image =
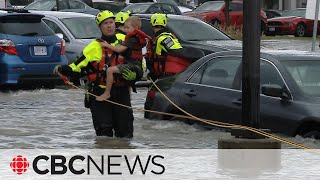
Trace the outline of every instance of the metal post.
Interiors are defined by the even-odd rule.
[[[259,0],[244,0],[243,3],[244,20],[243,33],[243,49],[242,72],[242,124],[248,126],[259,128],[260,126],[260,63],[260,37],[261,29],[260,14],[261,8]]]
[[[229,27],[230,25],[230,0],[225,0],[225,6],[226,20],[226,27]]]
[[[320,0],[317,0],[316,3],[315,15],[313,29],[313,34],[312,47],[311,51],[315,51],[315,47],[317,34],[318,21],[319,11],[319,4]]]
[[[57,10],[58,12],[60,9],[60,7],[59,0],[56,0]]]

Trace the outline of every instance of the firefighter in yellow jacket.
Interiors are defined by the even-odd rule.
[[[183,57],[183,49],[179,41],[174,34],[171,33],[166,27],[168,22],[167,15],[157,13],[152,15],[150,22],[152,26],[155,33],[155,38],[149,42],[147,49],[147,65],[150,72],[149,76],[153,79],[174,75],[180,72],[184,69],[191,64],[191,61]]]
[[[86,76],[89,81],[89,92],[99,96],[105,91],[105,83],[106,76],[105,71],[108,66],[114,66],[123,63],[123,59],[121,55],[109,49],[102,47],[100,43],[105,41],[114,46],[115,46],[124,40],[116,35],[115,29],[115,18],[112,12],[108,11],[101,11],[96,18],[96,22],[102,33],[101,38],[95,40],[85,47],[81,55],[79,55],[75,61],[68,66],[59,66],[55,68],[55,73],[67,76],[74,80],[77,80],[81,77]],[[90,108],[92,115],[94,128],[97,136],[122,137],[133,137],[133,113],[131,109],[124,108],[104,101],[101,102],[96,100],[93,96],[90,96],[89,101],[86,101],[86,107]],[[115,77],[116,80],[111,91],[112,96],[110,100],[124,105],[131,106],[130,91],[128,80],[135,80],[135,74],[128,74],[121,77]]]

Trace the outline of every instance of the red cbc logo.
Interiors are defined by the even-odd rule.
[[[21,156],[22,155],[17,155],[19,156],[14,157],[11,162],[10,165],[11,169],[12,167],[13,172],[18,173],[16,174],[20,175],[25,172],[26,172],[29,166],[29,163],[26,158]]]

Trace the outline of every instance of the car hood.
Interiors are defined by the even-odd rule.
[[[80,45],[81,44],[82,45],[86,45],[93,41],[94,40],[96,39],[74,39],[74,43],[76,43]]]
[[[227,50],[242,50],[242,41],[236,40],[212,40],[208,41],[189,41],[195,44],[204,45],[208,46],[215,47]]]
[[[194,11],[190,12],[183,13],[183,15],[195,17],[202,16],[208,15],[207,14],[211,12],[209,11],[207,11],[193,12]]]
[[[289,16],[285,17],[279,17],[273,18],[266,20],[269,22],[273,21],[282,22],[290,22],[298,19],[302,19],[302,17],[296,16]]]

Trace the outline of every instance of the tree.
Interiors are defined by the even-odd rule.
[[[226,27],[229,27],[230,25],[230,15],[229,17],[230,12],[229,14],[230,10],[229,8],[230,6],[230,1],[233,1],[231,0],[224,0],[225,2],[225,9],[226,13],[225,11],[226,15]]]

